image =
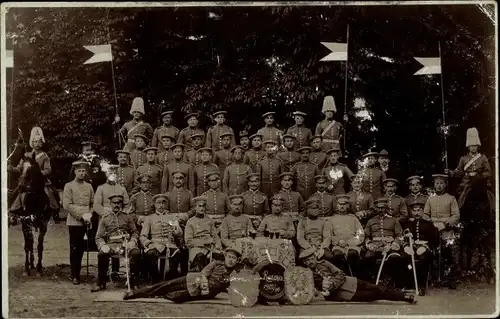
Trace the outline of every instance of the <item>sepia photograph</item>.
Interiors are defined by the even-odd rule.
[[[500,316],[498,146],[498,9],[496,1],[455,1],[189,2],[5,2],[1,4],[1,140],[2,314],[3,318],[131,317],[375,318],[495,318]]]

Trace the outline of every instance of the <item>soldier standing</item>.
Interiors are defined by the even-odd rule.
[[[163,171],[163,176],[161,184],[161,193],[165,193],[173,188],[172,173],[179,171],[184,173],[186,177],[184,187],[187,187],[191,181],[192,175],[192,170],[191,165],[183,160],[183,153],[186,145],[177,143],[171,147],[173,154],[173,160],[169,163],[164,166]]]
[[[225,170],[223,180],[223,191],[230,196],[244,193],[248,188],[246,177],[252,172],[250,166],[244,163],[243,162],[243,148],[240,146],[234,146],[231,150],[233,161]]]
[[[293,179],[293,174],[289,172],[285,172],[280,175],[282,189],[274,195],[282,199],[282,207],[283,213],[291,217],[294,222],[298,222],[299,219],[304,217],[305,214],[304,209],[304,201],[301,195],[297,191],[292,191]]]
[[[205,147],[211,148],[216,152],[224,148],[222,144],[222,134],[229,133],[230,140],[228,148],[232,148],[235,144],[234,132],[233,129],[225,124],[226,117],[227,111],[219,111],[212,114],[216,124],[208,129],[206,138]]]
[[[200,164],[201,164],[201,154],[199,151],[202,147],[202,140],[204,136],[204,135],[200,133],[196,133],[191,136],[192,144],[192,148],[187,150],[184,154],[184,160],[189,163],[194,167],[195,167]]]
[[[403,198],[396,194],[397,186],[397,180],[392,178],[387,178],[383,180],[384,186],[384,192],[385,192],[384,196],[388,201],[389,214],[396,218],[400,221],[407,218],[408,214],[407,207]]]
[[[194,190],[196,195],[199,196],[208,190],[207,175],[213,172],[219,172],[219,168],[214,164],[212,163],[213,151],[211,148],[202,148],[199,150],[200,154],[201,164],[194,167],[193,172],[193,177],[190,184],[189,189]]]
[[[275,112],[268,112],[261,115],[264,119],[266,125],[262,128],[257,131],[257,134],[261,135],[264,140],[272,140],[276,144],[278,148],[280,148],[282,143],[281,139],[282,139],[283,132],[274,126],[275,118],[274,119]]]
[[[425,203],[429,197],[421,192],[422,188],[422,177],[418,176],[411,176],[406,180],[409,185],[410,194],[404,198],[405,200],[405,204],[409,207],[411,203],[412,203],[418,200],[418,201],[423,202]]]
[[[193,147],[191,138],[194,134],[198,133],[203,135],[202,143],[203,143],[205,138],[205,134],[204,131],[199,128],[198,129],[199,114],[197,113],[189,113],[185,118],[188,124],[187,128],[182,129],[179,135],[177,143],[184,144],[188,149]]]
[[[296,179],[296,184],[297,190],[305,201],[316,191],[314,180],[315,176],[319,175],[319,168],[314,164],[309,162],[309,158],[311,147],[307,146],[303,146],[298,151],[301,157],[301,161],[297,163],[292,167],[291,172]]]
[[[267,196],[263,193],[259,191],[260,183],[260,175],[257,173],[252,173],[247,176],[249,190],[242,194],[243,198],[243,210],[244,214],[250,218],[255,229],[259,229],[258,228],[264,216],[269,214],[269,204]]]
[[[314,199],[318,201],[320,206],[320,218],[325,219],[328,217],[333,215],[334,211],[334,196],[326,191],[327,187],[327,177],[324,175],[318,175],[314,177],[316,183],[316,187],[317,191],[308,199],[310,200]]]
[[[358,171],[357,175],[362,176],[363,191],[367,193],[371,194],[374,200],[382,196],[382,190],[383,180],[386,179],[385,173],[379,169],[375,167],[377,152],[368,152],[362,156],[363,160],[362,161],[361,167]]]
[[[127,142],[123,150],[127,150],[131,152],[135,149],[135,136],[137,134],[146,136],[146,139],[152,137],[153,131],[151,125],[143,121],[143,116],[145,115],[144,106],[144,102],[142,98],[136,97],[133,101],[131,106],[130,113],[133,117],[133,119],[125,123],[122,127],[118,132],[119,135],[126,134],[127,138]],[[114,120],[119,123],[119,116]]]
[[[327,176],[329,182],[328,189],[334,196],[346,193],[345,187],[345,180],[344,176],[350,179],[354,175],[350,169],[344,164],[338,162],[340,155],[341,150],[339,145],[335,144],[328,152],[329,157],[329,161],[327,166],[321,171],[323,175]]]
[[[218,227],[222,221],[229,209],[229,199],[227,194],[223,193],[220,189],[220,174],[217,172],[212,172],[207,175],[207,178],[209,189],[201,195],[207,199],[206,206],[206,214],[213,219],[216,227]]]
[[[172,117],[173,111],[166,111],[161,114],[163,124],[155,129],[153,133],[152,141],[151,146],[153,147],[157,147],[160,152],[168,150],[168,147],[164,147],[161,141],[161,137],[165,135],[169,135],[173,137],[174,141],[176,141],[179,135],[179,129],[172,125]]]
[[[309,157],[309,161],[312,163],[316,164],[321,171],[325,166],[327,162],[327,157],[325,153],[322,148],[322,136],[316,135],[311,140],[311,145],[312,149]]]
[[[131,196],[128,206],[125,210],[127,214],[133,216],[139,231],[141,228],[144,221],[144,217],[154,213],[154,207],[153,196],[150,191],[151,185],[151,176],[145,173],[136,178],[140,188],[135,194]]]
[[[289,134],[285,134],[284,136],[283,134],[283,143],[285,148],[286,149],[281,151],[277,154],[277,158],[279,158],[283,163],[285,171],[290,172],[293,165],[300,161],[300,154],[294,150],[295,138],[294,136]]]
[[[348,193],[351,211],[355,214],[362,224],[365,225],[368,220],[372,217],[373,209],[373,197],[369,193],[363,192],[362,187],[362,178],[358,175],[354,175],[351,179],[352,191]]]
[[[128,194],[132,194],[132,190],[134,185],[135,177],[135,171],[134,167],[129,164],[130,153],[125,150],[117,150],[116,152],[117,158],[119,165],[117,169],[117,183],[124,187]]]
[[[264,194],[269,198],[270,198],[279,190],[280,186],[279,178],[280,174],[284,172],[283,166],[281,161],[275,156],[276,144],[273,140],[269,140],[264,143],[266,150],[266,157],[258,162],[257,171],[259,173],[261,180],[261,189]]]
[[[136,169],[145,164],[147,160],[146,157],[144,150],[147,146],[147,137],[144,135],[140,134],[136,134],[135,137],[135,149],[132,150],[130,154],[132,167],[133,165],[134,169]]]
[[[297,111],[293,112],[294,120],[295,120],[295,124],[287,130],[287,134],[295,137],[295,142],[294,149],[297,150],[305,146],[309,146],[309,142],[313,135],[310,129],[304,126],[304,119],[307,114],[303,112]]]
[[[176,138],[172,135],[171,135],[164,133],[165,134],[161,135],[161,139],[162,151],[159,151],[157,157],[157,163],[162,167],[167,164],[171,162],[173,159],[173,153],[171,149],[171,147],[175,142]]]
[[[219,168],[222,177],[226,168],[230,165],[232,160],[231,151],[231,142],[234,137],[235,136],[227,132],[220,135],[220,149],[215,152],[215,157],[214,162]]]
[[[325,152],[331,149],[335,144],[339,144],[342,136],[343,127],[340,123],[335,121],[334,118],[335,113],[337,112],[333,96],[325,96],[323,103],[322,112],[325,116],[325,119],[318,123],[315,130],[315,135],[321,135],[323,139],[323,149]],[[347,120],[345,117],[344,119],[346,122]]]
[[[163,169],[160,165],[156,164],[156,157],[157,147],[150,147],[143,150],[146,155],[147,162],[143,165],[138,168],[135,173],[135,186],[132,192],[133,193],[137,192],[140,188],[138,177],[144,174],[148,174],[150,176],[151,186],[150,191],[153,196],[160,193],[161,188],[161,184],[163,173]]]
[[[256,134],[253,135],[249,137],[252,144],[252,149],[249,150],[245,152],[244,158],[244,162],[249,165],[252,169],[253,171],[257,171],[257,168],[259,163],[265,156],[265,152],[262,148],[262,135]]]

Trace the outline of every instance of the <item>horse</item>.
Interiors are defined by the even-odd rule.
[[[10,212],[21,221],[22,229],[24,238],[25,262],[25,267],[23,273],[24,276],[29,276],[32,269],[35,269],[34,260],[34,244],[33,227],[38,232],[37,245],[37,250],[38,258],[36,267],[37,277],[42,275],[42,261],[44,246],[44,238],[47,231],[47,225],[52,213],[49,206],[48,196],[45,192],[45,178],[40,168],[34,157],[25,156],[23,159],[23,171],[18,183],[18,187],[20,203],[20,208]]]

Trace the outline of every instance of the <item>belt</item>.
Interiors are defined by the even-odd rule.
[[[226,216],[223,214],[207,214],[210,218],[215,219],[222,219]]]
[[[375,237],[371,240],[374,241],[384,241],[391,242],[395,240],[391,237]]]
[[[339,140],[331,139],[323,139],[323,142],[332,143],[339,143]]]
[[[255,215],[243,214],[246,216],[251,219],[257,219],[262,220],[262,217],[260,216]]]

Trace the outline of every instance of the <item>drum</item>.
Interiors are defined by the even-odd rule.
[[[259,269],[260,278],[259,291],[264,301],[277,301],[283,298],[285,294],[285,283],[284,279],[285,267],[278,263],[272,263],[265,261],[259,265],[255,268]]]
[[[233,271],[230,276],[230,286],[228,290],[230,300],[232,305],[236,307],[251,307],[256,304],[259,294],[260,276],[246,269],[244,269],[239,272]]]
[[[295,249],[291,241],[287,239],[272,239],[261,237],[254,239],[255,245],[256,263],[259,264],[265,261],[272,263],[278,263],[282,265],[286,268],[290,267],[295,266]]]
[[[239,248],[242,253],[241,261],[242,260],[247,259],[250,265],[256,265],[257,263],[257,258],[255,240],[254,240],[250,238],[238,238],[237,240],[236,238],[234,245],[238,248]]]
[[[310,303],[313,298],[315,293],[314,286],[314,280],[312,270],[308,268],[300,267],[292,267],[284,271],[285,288],[285,292],[286,296],[293,304],[298,305],[302,305]]]

